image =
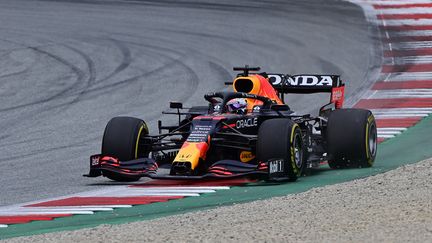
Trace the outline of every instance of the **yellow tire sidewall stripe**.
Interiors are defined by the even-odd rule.
[[[299,126],[296,122],[292,127],[290,141],[290,146],[291,158],[292,168],[294,169],[294,173],[298,176],[300,171],[295,161],[295,148],[293,146],[294,137],[296,129],[297,128],[299,128]]]
[[[135,153],[135,159],[139,158],[138,157],[138,149],[139,141],[141,134],[142,130],[143,130],[145,125],[143,124],[142,124],[139,130],[138,135],[136,140]]]
[[[367,120],[366,129],[366,157],[368,164],[372,165],[372,157],[369,150],[370,149],[369,138],[369,129],[374,120],[374,116],[372,115],[370,115]]]

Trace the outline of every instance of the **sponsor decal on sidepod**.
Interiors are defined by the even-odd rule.
[[[256,127],[258,124],[258,118],[248,118],[250,119],[246,119],[238,120],[236,123],[236,128],[238,129],[246,127]]]

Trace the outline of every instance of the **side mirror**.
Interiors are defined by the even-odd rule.
[[[183,104],[180,102],[170,102],[170,108],[175,109],[181,109],[183,108]]]

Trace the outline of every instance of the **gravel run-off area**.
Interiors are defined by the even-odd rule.
[[[73,231],[69,231],[9,239],[5,242],[432,242],[432,159],[404,166],[392,171],[359,180],[313,189],[303,193],[223,207],[210,210],[189,213],[152,220],[119,225],[102,225],[98,227]]]

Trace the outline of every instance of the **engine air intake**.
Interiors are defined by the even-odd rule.
[[[253,84],[252,80],[245,78],[238,78],[234,84],[234,87],[237,92],[241,92],[248,93],[252,91],[254,87],[254,82]]]

